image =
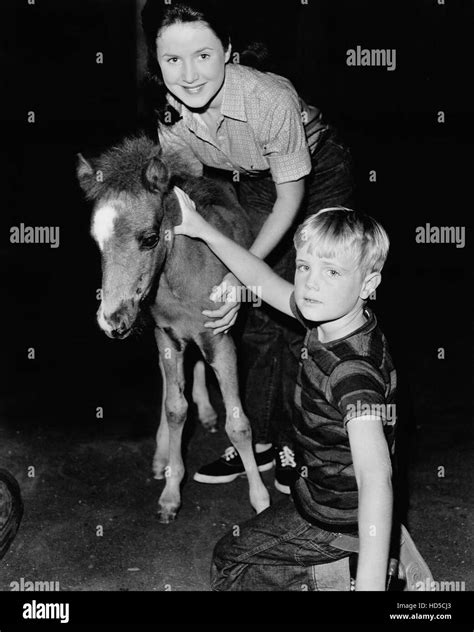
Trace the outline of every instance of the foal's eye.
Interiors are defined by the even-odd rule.
[[[144,250],[152,249],[157,245],[159,238],[158,234],[154,233],[143,237],[141,241],[141,249],[146,249]]]

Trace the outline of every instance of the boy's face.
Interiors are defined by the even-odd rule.
[[[347,315],[362,304],[362,300],[368,297],[370,292],[364,276],[358,266],[354,256],[347,253],[340,253],[336,257],[329,259],[319,257],[315,249],[308,251],[308,245],[297,250],[295,281],[295,301],[303,316],[308,320],[316,322],[323,322],[334,321]]]

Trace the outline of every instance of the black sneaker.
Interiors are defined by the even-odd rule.
[[[276,455],[276,460],[275,479],[274,484],[277,490],[285,494],[291,494],[291,486],[295,481],[298,475],[294,451],[289,446],[285,445],[275,449]]]
[[[0,469],[0,559],[2,559],[6,553],[14,539],[18,530],[21,520],[23,512],[23,503],[19,486],[15,478],[6,470]]]
[[[246,476],[245,469],[241,459],[236,449],[232,446],[225,450],[224,454],[220,458],[213,462],[200,468],[194,475],[194,480],[201,483],[218,484],[231,482],[240,476]],[[259,472],[263,472],[271,469],[275,463],[274,458],[274,449],[272,447],[260,453],[255,453],[255,457]]]

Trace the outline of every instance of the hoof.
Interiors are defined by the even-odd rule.
[[[153,478],[156,480],[162,480],[166,478],[166,470],[168,466],[168,463],[158,462],[157,463],[153,463],[152,469],[153,473]]]
[[[258,497],[253,496],[250,498],[250,502],[253,508],[257,514],[261,513],[268,508],[271,504],[271,500],[267,490],[264,488]]]
[[[158,519],[160,524],[169,524],[172,522],[174,522],[177,516],[177,512],[169,512],[159,511],[157,514]]]
[[[217,417],[215,420],[211,421],[202,421],[201,419],[201,424],[204,430],[210,433],[216,433],[218,432],[217,423]]]
[[[207,412],[203,412],[201,416],[199,416],[199,420],[204,430],[210,433],[215,433],[219,430],[217,430],[218,417],[216,413],[212,408]]]
[[[270,501],[267,502],[269,503],[261,503],[255,506],[254,507],[255,512],[258,514],[264,511],[269,507],[270,507]]]

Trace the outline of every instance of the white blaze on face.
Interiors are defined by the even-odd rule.
[[[92,235],[98,244],[99,248],[103,251],[106,242],[112,237],[114,228],[114,223],[118,215],[117,209],[109,203],[98,208],[94,216],[92,227]]]
[[[110,333],[112,332],[112,328],[110,324],[105,320],[103,312],[103,307],[101,304],[99,311],[98,310],[97,320],[99,327],[105,332]]]
[[[96,241],[101,251],[103,251],[106,243],[113,235],[115,221],[118,215],[117,209],[109,203],[107,203],[97,209],[94,216],[92,224],[91,233],[93,237]],[[112,329],[111,325],[105,320],[103,310],[103,303],[102,301],[97,317],[98,323],[101,329],[105,332],[110,333]]]

